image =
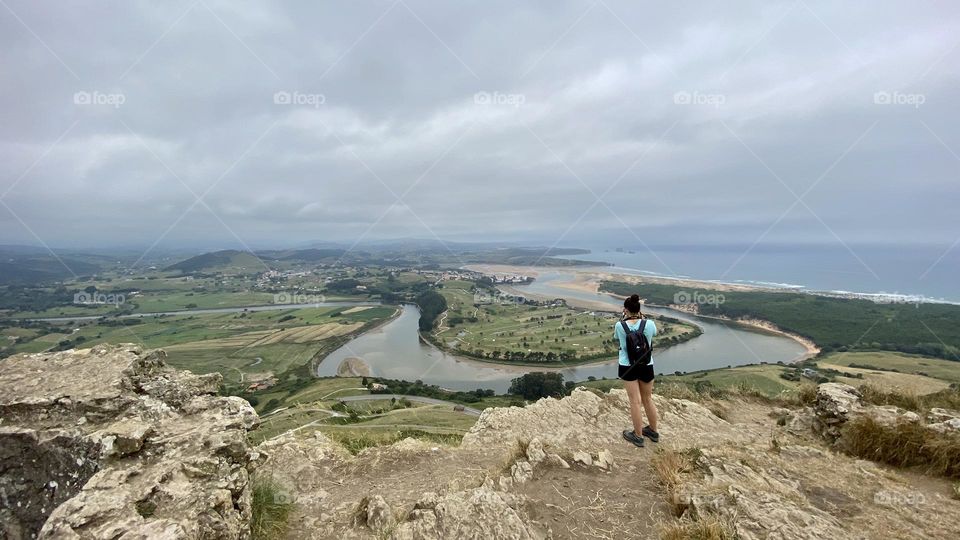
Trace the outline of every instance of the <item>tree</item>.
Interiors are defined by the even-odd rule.
[[[565,389],[563,377],[561,373],[552,372],[548,373],[540,372],[532,372],[523,375],[512,380],[509,393],[522,396],[525,400],[533,400],[545,397],[562,397],[565,393]]]

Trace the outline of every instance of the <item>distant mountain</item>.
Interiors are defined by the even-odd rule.
[[[99,272],[101,267],[90,263],[70,258],[62,258],[58,260],[50,255],[38,255],[32,256],[15,258],[5,257],[0,260],[0,284],[9,285],[25,285],[46,283],[59,281],[77,276],[88,276]]]
[[[179,271],[186,273],[214,270],[225,270],[233,268],[243,268],[256,270],[265,269],[263,261],[252,253],[246,251],[230,250],[219,251],[201,254],[168,266],[162,270],[169,271]]]
[[[322,261],[329,262],[333,262],[342,257],[348,252],[343,248],[312,248],[310,249],[276,251],[258,251],[257,255],[263,258],[274,260],[318,262]]]

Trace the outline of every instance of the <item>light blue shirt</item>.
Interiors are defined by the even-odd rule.
[[[626,334],[619,320],[614,326],[614,338],[618,340],[620,345],[619,356],[619,365],[626,366],[630,365],[626,350]],[[657,328],[653,320],[647,319],[646,325],[643,332],[652,348],[653,345],[653,339],[657,332]],[[627,321],[628,327],[632,330],[637,330],[640,326],[643,319]],[[651,354],[650,365],[653,365],[653,358]]]

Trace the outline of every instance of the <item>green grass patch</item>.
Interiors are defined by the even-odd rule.
[[[294,505],[291,494],[285,491],[281,485],[271,478],[267,477],[257,477],[252,482],[252,502],[251,532],[253,540],[277,540],[284,537],[287,528],[289,516],[293,509]]]

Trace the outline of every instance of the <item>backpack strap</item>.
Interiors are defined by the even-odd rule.
[[[625,333],[625,336],[630,334],[630,330],[626,322],[627,321],[621,320],[620,323],[622,326]]]
[[[638,329],[637,331],[641,334],[643,334],[647,320],[646,318],[642,319],[641,324]]]

